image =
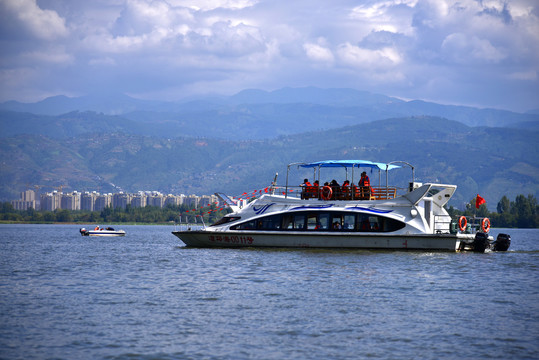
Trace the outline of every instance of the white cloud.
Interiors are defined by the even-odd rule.
[[[47,40],[53,40],[59,37],[63,37],[67,35],[68,31],[65,24],[65,20],[59,16],[57,12],[50,10],[46,10],[42,9],[37,5],[36,0],[3,0],[2,3],[8,13],[13,14],[20,22],[22,26],[28,30],[31,34],[37,38]]]
[[[413,10],[419,0],[391,0],[387,1],[371,2],[354,7],[349,14],[350,18],[358,21],[368,26],[363,29],[365,31],[364,35],[369,32],[374,31],[386,31],[411,35],[413,32],[412,22]]]
[[[385,48],[374,50],[367,49],[352,45],[352,44],[347,43],[340,46],[338,50],[339,59],[344,63],[351,66],[368,70],[373,70],[390,68],[399,64],[402,60],[398,52],[391,48]]]
[[[160,0],[149,2],[142,0],[128,0],[120,16],[116,21],[113,30],[115,35],[131,36],[154,32],[158,29],[164,30],[170,32],[185,25],[193,22],[194,18],[191,10],[183,7],[171,7],[166,1]]]
[[[354,87],[401,96],[438,99],[446,103],[468,101],[488,106],[537,107],[539,59],[539,6],[535,0],[370,0],[366,1],[346,0],[331,2],[324,0],[96,0],[90,1],[0,0],[0,37],[4,44],[0,58],[0,69],[9,81],[9,74],[27,74],[19,80],[3,82],[0,100],[23,99],[23,94],[84,93],[96,85],[119,91],[171,99],[187,91],[228,93],[248,87],[271,89],[287,86]],[[66,71],[70,71],[71,81],[58,81]],[[39,70],[29,77],[28,68]],[[445,87],[432,86],[432,79]]]
[[[250,7],[259,2],[255,0],[170,0],[170,2],[176,6],[181,6],[191,8],[196,10],[207,11],[221,8],[228,9],[235,9],[237,10]]]
[[[461,33],[454,33],[447,36],[442,43],[442,49],[447,58],[451,59],[458,63],[464,64],[472,62],[487,63],[497,63],[504,59],[506,56],[502,50],[495,48],[487,39],[480,39],[475,36],[471,36]]]
[[[334,57],[330,49],[321,46],[317,44],[309,43],[302,45],[305,51],[308,58],[315,61],[330,63],[334,61]]]
[[[64,64],[68,65],[73,63],[75,57],[70,54],[65,53],[61,47],[53,47],[45,51],[32,51],[27,53],[21,54],[21,60],[27,63],[31,64],[38,63],[47,63],[59,65]]]

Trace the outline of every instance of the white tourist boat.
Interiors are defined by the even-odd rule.
[[[423,184],[414,181],[414,167],[405,162],[379,163],[361,160],[340,160],[309,163],[294,163],[287,166],[286,186],[279,187],[274,183],[259,197],[247,203],[233,200],[222,194],[218,194],[233,211],[212,225],[172,232],[189,247],[275,247],[320,248],[387,249],[452,251],[469,250],[482,253],[487,249],[506,251],[510,244],[510,235],[500,234],[496,241],[489,235],[490,223],[487,218],[473,219],[462,217],[457,221],[452,219],[444,207],[451,198],[458,186],[454,185],[427,183]],[[346,177],[351,176],[351,184],[358,180],[353,173],[364,169],[386,173],[386,184],[366,189],[357,186],[337,187],[324,186],[296,188],[288,185],[290,167],[312,168],[319,180],[321,170],[327,168],[341,168],[346,170]],[[391,170],[409,165],[412,170],[412,180],[404,189],[388,186],[388,174]]]
[[[98,226],[93,229],[88,229],[82,228],[79,230],[82,236],[103,236],[110,237],[121,236],[125,236],[126,232],[123,230],[115,230],[115,229],[111,227],[101,228]]]

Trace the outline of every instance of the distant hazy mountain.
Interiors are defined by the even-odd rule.
[[[163,102],[148,101],[136,99],[122,94],[115,93],[111,94],[105,93],[78,97],[69,97],[61,95],[47,98],[41,101],[33,103],[23,103],[15,101],[10,101],[0,104],[0,110],[4,110],[20,112],[25,112],[43,115],[59,115],[71,112],[78,111],[82,112],[91,111],[112,115],[117,115],[139,110],[153,110],[160,111],[167,108],[167,103]]]
[[[381,104],[402,103],[403,101],[398,99],[365,91],[361,91],[350,89],[324,89],[313,87],[307,87],[305,88],[285,88],[269,92],[261,90],[251,89],[242,91],[237,94],[230,97],[228,101],[235,104],[278,103],[282,104],[303,103],[309,103],[323,105],[354,107]]]
[[[412,101],[405,101],[388,96],[350,89],[324,89],[309,87],[305,88],[286,88],[269,92],[261,90],[245,90],[230,97],[202,97],[198,99],[182,102],[165,102],[138,100],[122,94],[102,94],[71,98],[63,96],[51,97],[39,102],[29,104],[11,101],[0,104],[0,110],[54,116],[75,112],[93,112],[119,116],[134,121],[123,132],[135,134],[142,134],[148,131],[144,123],[153,123],[150,134],[158,136],[169,136],[173,134],[227,138],[237,137],[258,139],[290,134],[311,130],[328,129],[395,117],[420,116],[424,115],[442,117],[461,122],[469,126],[510,127],[536,128],[539,123],[539,114],[535,113],[524,114],[494,109],[481,109],[463,106],[444,105],[416,100]],[[3,125],[11,128],[11,133],[22,133],[14,121],[9,122],[9,117],[4,111],[2,115]],[[25,121],[23,116],[13,115],[21,122]],[[112,122],[121,122],[120,118],[110,118]],[[21,123],[21,127],[28,126]]]

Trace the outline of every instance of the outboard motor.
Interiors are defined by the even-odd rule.
[[[511,235],[499,233],[497,237],[495,242],[492,245],[492,250],[495,251],[507,251],[510,246],[511,240],[510,236]]]
[[[473,252],[485,253],[485,249],[489,247],[489,243],[488,236],[486,233],[478,232],[475,236],[473,243],[472,242]]]
[[[81,228],[80,231],[81,235],[84,236],[89,236],[89,231],[84,228]]]

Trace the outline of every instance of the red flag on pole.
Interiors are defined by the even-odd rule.
[[[481,205],[486,203],[485,199],[483,198],[478,194],[477,194],[476,198],[476,202],[475,206],[477,210]]]

